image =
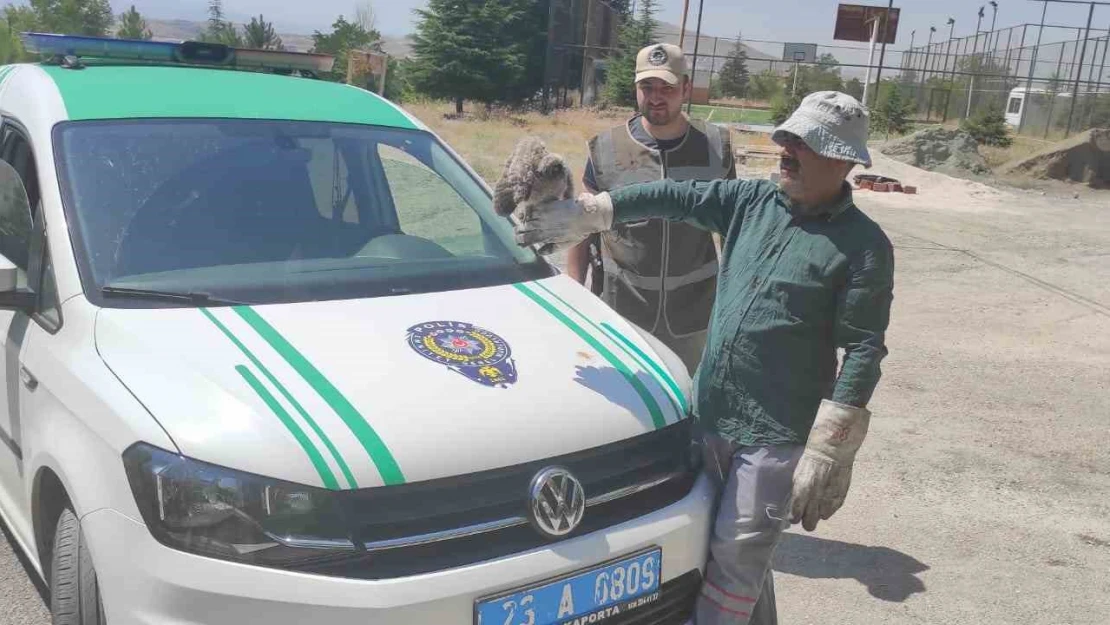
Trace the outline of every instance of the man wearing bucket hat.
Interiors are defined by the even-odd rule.
[[[869,167],[867,110],[856,100],[839,92],[810,94],[790,118],[773,132],[773,140],[782,147],[778,185],[762,179],[697,182],[659,181],[532,207],[516,230],[519,243],[568,245],[617,224],[654,216],[687,223],[723,235],[723,256],[706,348],[694,382],[694,413],[706,434],[707,467],[722,489],[711,539],[710,561],[697,606],[696,624],[777,623],[771,565],[774,549],[790,522],[801,522],[808,532],[837,511],[847,496],[855,456],[867,432],[870,414],[866,407],[879,380],[893,290],[893,249],[883,230],[856,207],[846,177],[857,164]],[[838,372],[837,349],[845,350]]]
[[[591,236],[567,252],[567,273],[585,285],[587,265],[593,269],[591,289],[622,316],[656,336],[682,359],[692,375],[704,351],[719,265],[712,234],[694,226],[660,219],[649,219],[615,225],[611,230]],[[680,180],[704,180],[736,178],[729,133],[716,125],[688,119],[681,111],[692,87],[682,49],[672,44],[656,43],[640,49],[636,61],[635,86],[638,112],[625,123],[592,137],[582,183],[589,192],[611,191],[626,185],[663,179]]]

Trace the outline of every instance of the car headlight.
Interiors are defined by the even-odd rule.
[[[270,479],[201,462],[139,442],[122,454],[127,475],[143,519],[155,538],[166,546],[200,555],[271,567],[304,564],[305,560],[347,556],[356,549],[331,491]]]

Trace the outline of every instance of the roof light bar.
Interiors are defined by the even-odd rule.
[[[33,53],[52,55],[58,57],[79,57],[132,61],[174,63],[320,72],[330,72],[334,64],[334,56],[317,54],[232,48],[223,45],[189,41],[181,43],[127,40],[106,38],[25,32],[21,36],[26,50]]]

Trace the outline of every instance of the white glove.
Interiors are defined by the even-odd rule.
[[[800,520],[807,531],[812,531],[817,527],[818,519],[827,520],[840,508],[846,497],[850,485],[854,460],[867,432],[871,413],[866,409],[823,400],[819,408],[804,451],[793,477],[792,522],[797,524]]]
[[[613,205],[608,193],[593,194],[583,193],[575,199],[538,203],[521,207],[515,214],[518,220],[515,230],[517,244],[524,246],[539,245],[546,253],[578,244],[589,235],[611,229],[613,218]]]

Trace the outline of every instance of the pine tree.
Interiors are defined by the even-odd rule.
[[[142,40],[151,40],[153,36],[152,32],[148,27],[147,23],[140,13],[136,9],[135,5],[131,5],[130,9],[119,16],[119,25],[116,36],[121,39]]]
[[[30,0],[28,4],[35,28],[42,31],[63,34],[95,36],[108,36],[114,21],[114,16],[108,0]]]
[[[911,129],[910,120],[910,114],[913,106],[913,102],[903,97],[901,91],[901,85],[893,81],[884,81],[880,88],[880,100],[878,104],[871,112],[871,128],[877,131],[889,134],[903,135]]]
[[[363,50],[382,51],[381,44],[381,34],[376,30],[366,30],[360,22],[350,22],[341,14],[333,24],[331,32],[326,34],[316,31],[313,36],[314,45],[312,51],[316,53],[326,54],[336,57],[332,72],[323,78],[338,82],[345,81],[347,77],[349,52],[353,50]]]
[[[620,30],[618,51],[610,61],[604,91],[604,99],[608,104],[636,107],[635,82],[635,64],[637,55],[640,50],[656,41],[657,22],[654,17],[657,10],[655,0],[641,0],[638,15],[627,20]]]
[[[244,31],[244,45],[249,48],[264,50],[284,50],[284,46],[281,39],[277,34],[271,22],[267,22],[261,13],[257,18],[252,17],[250,23],[245,26]]]
[[[747,65],[747,53],[738,36],[736,43],[719,73],[719,84],[723,95],[739,98],[746,97],[750,81],[750,75]]]
[[[234,47],[238,47],[243,45],[242,39],[235,25],[225,20],[222,5],[222,0],[209,0],[209,15],[207,27],[200,37],[200,41],[223,44]]]
[[[535,0],[473,0],[465,3],[454,0],[429,0],[425,9],[416,9],[419,18],[413,38],[413,82],[420,91],[433,97],[454,99],[457,114],[462,114],[464,99],[476,100],[489,106],[498,101],[515,101],[536,92],[542,82],[542,60],[539,38],[545,35],[546,20],[539,8],[546,4]]]

